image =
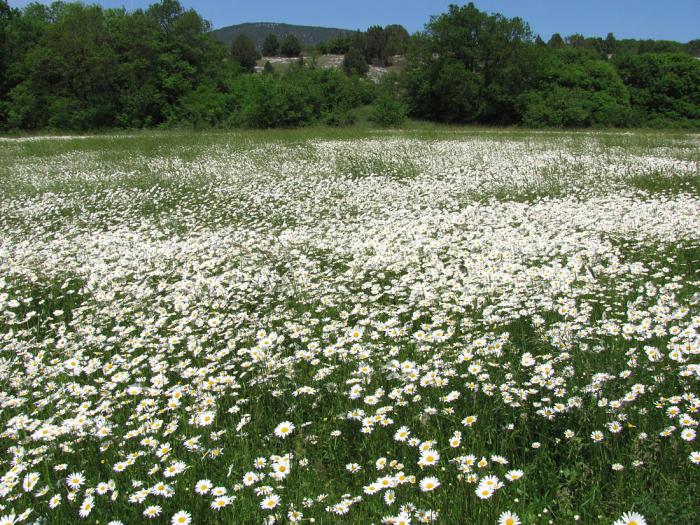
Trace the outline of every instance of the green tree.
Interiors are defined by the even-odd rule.
[[[366,61],[378,66],[385,66],[388,62],[387,44],[388,42],[387,35],[383,28],[379,26],[372,26],[367,30],[366,34],[364,51]]]
[[[149,6],[148,10],[146,11],[147,15],[154,19],[165,33],[170,33],[177,20],[180,18],[185,11],[184,9],[178,0],[160,0],[160,1]]]
[[[151,5],[145,13],[156,21],[160,27],[158,38],[161,51],[154,66],[159,77],[159,91],[163,100],[163,107],[165,118],[177,109],[179,99],[203,83],[218,82],[225,68],[223,67],[226,51],[223,45],[210,37],[210,25],[193,10],[185,10],[175,0],[161,0],[161,2]]]
[[[258,53],[253,42],[250,37],[241,33],[233,40],[231,48],[231,56],[233,61],[240,65],[243,70],[249,72],[254,72],[258,57]]]
[[[387,38],[386,51],[388,56],[400,55],[404,55],[408,48],[410,36],[407,30],[401,25],[390,25],[385,27],[385,31]]]
[[[401,125],[406,119],[408,112],[408,107],[403,100],[399,78],[396,73],[391,72],[385,75],[380,79],[378,89],[378,95],[373,104],[371,112],[369,116],[369,120],[381,126],[388,127],[393,127]]]
[[[278,39],[276,35],[270,32],[265,39],[263,43],[262,50],[262,55],[267,57],[274,56],[278,54],[280,48],[280,44]]]
[[[585,47],[585,38],[580,34],[573,34],[568,36],[565,40],[567,45],[578,48],[582,48]]]
[[[613,55],[617,52],[617,40],[613,34],[614,33],[608,33],[604,41],[602,50],[606,57]]]
[[[32,93],[34,98],[46,107],[43,117],[31,119],[33,125],[47,125],[58,128],[85,129],[115,125],[114,116],[117,103],[114,74],[119,59],[110,44],[109,32],[102,8],[74,3],[51,6],[55,9],[55,22],[49,25],[39,43],[26,54],[24,60],[26,76],[22,83],[24,94]]]
[[[637,55],[625,55],[616,59],[617,68],[630,93],[635,125],[699,127],[700,123],[700,61],[684,53],[667,53],[659,54],[650,53]]]
[[[431,19],[424,34],[415,36],[407,56],[406,87],[412,112],[417,116],[453,121],[514,122],[518,120],[517,98],[527,87],[532,77],[533,49],[530,27],[518,18],[509,19],[499,15],[489,15],[478,10],[472,2],[463,7],[451,5],[447,13]],[[454,82],[450,81],[449,75],[454,75]],[[462,100],[463,95],[470,100]]]
[[[281,43],[280,47],[280,51],[283,56],[290,57],[296,57],[300,56],[301,52],[301,45],[299,41],[295,35],[289,34],[284,37]]]
[[[550,48],[555,49],[559,49],[563,47],[564,47],[565,43],[563,39],[559,33],[554,33],[551,37],[547,44]]]
[[[0,0],[0,72],[3,72],[0,76],[0,129],[4,129],[7,124],[7,106],[6,101],[9,85],[9,83],[6,77],[6,72],[11,58],[9,50],[10,39],[8,37],[11,20],[14,14],[5,0]]]
[[[686,52],[690,54],[695,57],[700,57],[700,39],[690,40],[686,45]]]
[[[570,48],[557,51],[543,50],[537,80],[533,88],[520,96],[519,100],[523,124],[534,127],[579,127],[602,126],[624,126],[629,123],[630,115],[629,93],[612,64],[600,59],[593,53]]]
[[[350,47],[350,38],[347,36],[339,36],[330,40],[327,44],[327,49],[328,53],[333,54],[345,54],[349,51]]]
[[[119,58],[118,63],[113,72],[117,101],[115,123],[120,126],[138,128],[158,124],[164,121],[167,110],[166,101],[162,94],[161,75],[157,67],[161,53],[165,51],[164,43],[161,39],[161,27],[155,19],[139,9],[129,14],[123,8],[105,11],[106,23],[109,29],[112,47]]]
[[[348,50],[353,47],[357,48],[366,58],[367,37],[367,33],[358,30],[354,32],[350,35],[348,40],[349,44]]]
[[[352,47],[344,57],[343,64],[343,69],[347,75],[355,74],[363,76],[369,71],[369,67],[362,52],[357,47]]]

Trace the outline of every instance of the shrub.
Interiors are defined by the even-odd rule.
[[[603,126],[625,126],[630,122],[631,114],[628,91],[614,68],[609,63],[593,57],[590,53],[570,50],[560,51],[543,50],[544,56],[538,72],[537,87],[517,97],[523,124],[532,127],[580,127]]]
[[[370,82],[348,77],[341,72],[330,70],[317,70],[304,67],[295,67],[282,74],[266,75],[240,76],[233,80],[227,89],[226,106],[230,114],[226,121],[253,128],[296,127],[319,121],[335,126],[350,125],[356,120],[353,109],[366,102],[371,91]]]
[[[229,123],[231,118],[231,114],[228,104],[228,96],[218,91],[212,86],[200,86],[194,91],[187,94],[180,99],[178,106],[169,120],[172,123],[185,124],[197,129],[211,127],[218,127]]]
[[[399,99],[388,94],[383,94],[378,97],[370,114],[369,120],[381,126],[392,127],[401,125],[406,119],[408,112],[407,106]]]
[[[357,122],[357,115],[351,108],[345,107],[338,107],[325,114],[324,123],[329,126],[336,127],[342,127],[351,126]]]
[[[300,56],[302,50],[299,40],[292,34],[285,36],[281,43],[280,47],[280,51],[283,56],[290,57],[296,57]]]
[[[246,34],[239,34],[233,41],[231,49],[231,56],[234,62],[236,62],[240,65],[242,69],[248,72],[253,72],[257,63],[258,53],[252,40]]]
[[[262,50],[262,55],[267,57],[270,56],[275,56],[279,52],[280,46],[279,40],[275,34],[271,33],[268,34],[263,43]]]
[[[345,56],[343,62],[343,70],[349,75],[356,74],[362,76],[366,75],[369,70],[369,67],[362,52],[357,47],[352,47]]]

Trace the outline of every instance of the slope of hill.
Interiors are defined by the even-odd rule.
[[[270,32],[281,38],[291,33],[298,38],[302,45],[314,45],[351,32],[350,30],[334,28],[294,25],[288,24],[259,22],[261,23],[246,23],[224,27],[213,31],[211,33],[228,46],[238,34],[243,33],[250,37],[259,49],[260,49],[265,38]]]

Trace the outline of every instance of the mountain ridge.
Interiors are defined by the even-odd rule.
[[[280,39],[287,35],[292,34],[299,40],[302,45],[315,45],[339,36],[353,33],[353,30],[318,26],[311,26],[271,22],[249,22],[223,27],[212,31],[211,34],[228,46],[240,33],[245,34],[251,38],[259,50],[266,36],[270,33],[274,34]]]

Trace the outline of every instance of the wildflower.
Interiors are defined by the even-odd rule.
[[[284,421],[277,425],[278,426],[274,429],[274,433],[277,437],[285,439],[288,435],[292,433],[295,428],[294,424],[288,421]]]
[[[436,465],[440,459],[440,454],[433,450],[426,450],[421,453],[421,456],[417,464],[422,467],[428,467]]]
[[[214,422],[215,416],[214,412],[210,411],[201,412],[197,418],[197,423],[199,427],[205,426],[209,426]]]
[[[686,428],[681,431],[681,438],[686,441],[692,441],[694,440],[696,436],[696,432],[694,429],[690,428]]]
[[[0,525],[13,525],[18,522],[16,520],[16,515],[13,513],[6,515],[0,516]]]
[[[197,482],[195,486],[195,492],[200,495],[206,494],[213,488],[213,484],[209,479],[205,479]]]
[[[646,521],[644,517],[640,514],[635,512],[629,512],[623,514],[620,519],[616,520],[613,525],[646,525]]]
[[[161,513],[162,509],[162,507],[158,505],[151,505],[153,506],[149,506],[144,510],[143,515],[148,518],[151,519],[158,517]]]
[[[420,481],[420,487],[421,491],[425,492],[429,492],[434,490],[441,485],[439,479],[433,476],[428,477],[424,478]]]
[[[517,515],[509,511],[505,511],[499,516],[498,525],[521,525],[521,521]]]
[[[91,497],[87,497],[82,503],[79,509],[79,515],[81,518],[85,518],[89,515],[92,510],[94,506],[94,499]]]
[[[359,464],[355,463],[349,463],[345,465],[346,470],[351,473],[355,473],[360,471],[361,470],[361,466]]]
[[[190,525],[191,521],[191,516],[189,512],[184,511],[180,511],[173,515],[171,521],[171,525]]]
[[[508,471],[505,475],[505,477],[507,480],[512,482],[517,480],[521,478],[524,474],[525,473],[521,470],[517,469],[516,470],[512,470]]]
[[[394,439],[397,441],[402,442],[406,441],[409,437],[410,435],[410,431],[407,426],[403,426],[398,429],[394,435]]]
[[[219,510],[231,504],[232,500],[231,496],[221,496],[216,498],[211,502],[210,507],[214,510]]]
[[[66,478],[66,485],[71,489],[78,490],[85,482],[85,476],[81,473],[73,473]]]
[[[477,496],[481,499],[489,499],[494,493],[494,492],[493,488],[485,485],[480,484],[475,491]]]
[[[277,507],[280,501],[280,497],[274,494],[267,497],[260,503],[260,507],[264,510],[271,510]]]

